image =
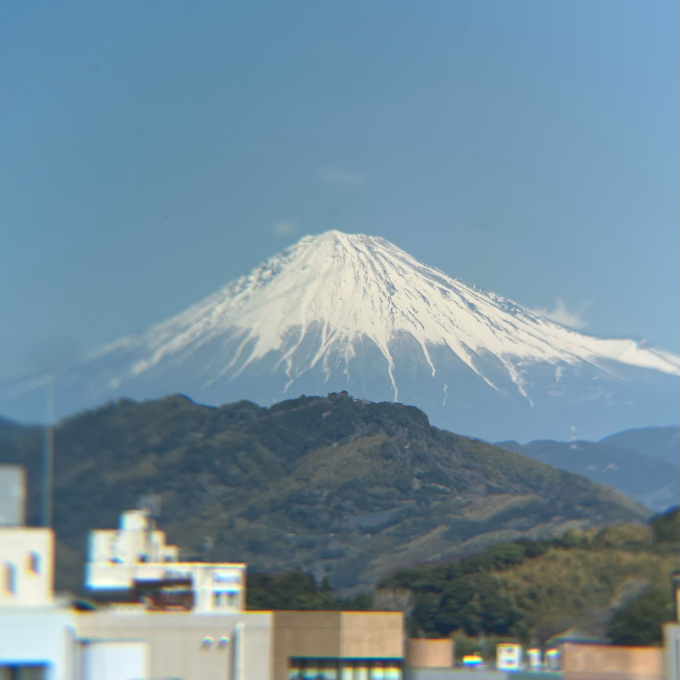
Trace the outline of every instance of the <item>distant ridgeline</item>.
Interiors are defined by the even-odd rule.
[[[533,441],[523,446],[514,441],[498,442],[497,446],[513,451],[548,464],[586,477],[597,483],[605,484],[614,488],[656,512],[661,512],[680,503],[679,463],[680,451],[679,430],[678,426],[641,428],[617,433],[597,442],[582,441],[564,442],[545,440]]]
[[[159,526],[192,560],[203,554],[205,545],[213,545],[211,560],[247,562],[254,572],[273,573],[300,568],[321,583],[325,577],[333,589],[372,587],[396,568],[480,552],[492,544],[521,538],[550,539],[568,530],[647,520],[651,512],[614,490],[524,456],[430,426],[427,416],[417,408],[389,402],[372,404],[341,393],[320,397],[303,397],[263,408],[248,401],[208,408],[179,395],[140,403],[124,400],[66,419],[56,428],[54,467],[54,524],[57,534],[57,587],[79,591],[87,533],[92,528],[115,528],[120,512],[136,507],[141,494],[159,494],[162,500]],[[29,522],[39,522],[43,432],[38,428],[26,428],[0,439],[0,461],[24,464],[29,473]]]

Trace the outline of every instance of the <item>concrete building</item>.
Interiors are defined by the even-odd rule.
[[[632,647],[597,644],[566,643],[560,646],[561,670],[565,678],[572,680],[590,680],[595,674],[603,680],[664,680],[666,676],[664,662],[664,652],[663,648],[647,647]]]
[[[25,522],[26,477],[24,469],[15,465],[0,465],[0,608],[49,607],[53,603],[54,538],[50,529],[23,526]]]
[[[272,612],[205,613],[158,611],[145,610],[144,605],[119,606],[107,609],[74,614],[74,625],[77,632],[77,652],[79,659],[76,677],[80,680],[111,680],[123,678],[173,678],[189,680],[266,680],[272,678]],[[93,674],[97,657],[108,653],[112,657],[126,657],[128,674],[123,676]],[[117,646],[124,643],[128,646],[124,649]]]
[[[142,598],[150,599],[160,608],[171,605],[190,609],[196,613],[235,612],[245,609],[246,565],[227,563],[179,562],[179,547],[166,544],[166,534],[156,529],[154,521],[147,510],[133,510],[122,513],[119,530],[98,530],[90,532],[85,578],[85,584],[95,599],[136,601]]]
[[[16,526],[1,526],[0,531],[0,608],[10,608],[40,606],[51,606],[53,597],[54,539],[50,529]]]
[[[25,524],[25,513],[26,501],[25,497],[26,481],[26,474],[24,468],[17,465],[4,464],[0,466],[0,526],[21,526]]]
[[[54,574],[54,536],[50,529],[23,526],[25,514],[25,471],[17,466],[0,465],[0,680],[10,679],[37,680],[44,678],[70,678],[72,669],[73,633],[70,610],[59,607],[54,598],[53,584]]]
[[[303,680],[320,677],[330,680],[398,680],[402,677],[403,661],[403,615],[399,612],[333,612],[311,611],[272,611],[272,647],[271,678],[299,678]]]
[[[664,638],[664,659],[666,674],[666,680],[680,680],[680,624],[676,622],[665,624],[663,628]]]
[[[405,656],[405,662],[408,667],[417,668],[452,668],[454,665],[455,649],[453,640],[449,638],[441,639],[415,638],[410,638],[406,641]]]

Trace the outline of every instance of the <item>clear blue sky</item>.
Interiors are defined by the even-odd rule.
[[[597,335],[644,337],[657,346],[678,351],[678,3],[674,0],[463,1],[223,2],[132,1],[76,2],[2,2],[0,21],[0,379],[56,367],[122,335],[136,333],[186,307],[304,235],[334,229],[384,236],[428,264],[533,308],[552,308],[558,298]]]

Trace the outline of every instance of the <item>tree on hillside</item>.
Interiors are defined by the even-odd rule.
[[[651,645],[660,643],[662,639],[662,624],[673,619],[672,602],[671,593],[656,586],[647,590],[620,609],[614,616],[609,633],[610,639],[614,644],[625,645]]]
[[[248,574],[247,603],[247,609],[253,610],[366,610],[371,608],[372,600],[370,596],[360,593],[352,598],[346,599],[337,598],[333,594],[328,580],[324,579],[320,587],[312,576],[298,569],[274,575],[260,574]]]
[[[655,543],[666,543],[677,544],[680,539],[680,507],[676,506],[663,513],[655,516],[651,519],[650,523],[653,533]]]

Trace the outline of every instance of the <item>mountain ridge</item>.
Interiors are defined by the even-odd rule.
[[[141,495],[154,493],[162,495],[161,527],[185,555],[201,553],[204,535],[215,537],[214,560],[246,560],[256,571],[275,572],[297,567],[312,571],[318,580],[327,577],[335,588],[368,587],[397,566],[477,552],[494,543],[521,537],[538,538],[556,536],[570,529],[646,519],[652,513],[612,489],[497,447],[435,428],[421,410],[396,403],[371,403],[336,392],[325,397],[302,397],[265,408],[243,401],[216,408],[197,404],[181,395],[140,403],[124,400],[66,419],[55,429],[54,518],[58,542],[58,586],[77,589],[89,529],[116,527],[120,511],[136,506]],[[29,470],[29,521],[40,521],[42,429],[30,428],[9,442],[0,442],[0,462],[21,463]]]
[[[667,462],[680,468],[680,426],[666,426],[630,429],[612,434],[600,440],[600,443],[612,445],[620,448],[629,450]]]
[[[305,237],[299,243],[170,320],[157,325],[142,337],[144,344],[154,350],[152,357],[132,365],[131,374],[138,375],[154,367],[169,353],[175,353],[196,342],[203,343],[211,339],[211,333],[228,331],[234,324],[249,332],[240,340],[239,351],[221,371],[236,369],[237,376],[253,361],[281,348],[281,342],[286,333],[300,325],[302,331],[280,360],[289,378],[293,355],[307,332],[306,323],[323,323],[328,334],[323,335],[320,349],[312,359],[312,365],[325,358],[336,342],[344,343],[346,356],[353,352],[352,342],[367,334],[386,358],[396,402],[399,392],[392,373],[393,361],[389,347],[391,336],[399,332],[410,332],[416,339],[434,376],[436,372],[427,345],[446,344],[473,370],[479,373],[470,354],[482,347],[496,355],[505,365],[518,390],[523,393],[521,378],[501,357],[514,351],[523,359],[531,355],[550,358],[572,354],[578,358],[602,356],[631,365],[680,375],[680,360],[668,352],[647,348],[634,340],[604,340],[575,332],[495,294],[480,290],[421,263],[383,239],[361,235],[349,236],[333,230],[318,237]],[[429,279],[428,292],[431,296],[439,284],[442,296],[449,299],[457,292],[457,318],[427,319],[430,323],[426,329],[424,319],[433,306],[422,289],[412,291],[394,276],[397,271],[405,279],[406,265]],[[533,336],[534,344],[518,343],[512,333],[501,334],[498,320],[493,319],[485,325],[479,321],[475,303],[497,308],[518,321],[513,330],[531,336],[519,323],[525,318],[562,341],[558,348],[537,334]],[[137,343],[136,339],[124,338],[95,352],[92,359]],[[277,281],[277,276],[285,275],[290,268],[296,270],[293,281]],[[243,348],[252,341],[256,344],[248,357],[243,358]],[[332,289],[331,297],[319,295],[319,287]],[[339,305],[343,295],[352,298],[352,305]],[[468,328],[475,325],[481,328],[475,336]],[[407,281],[421,288],[421,283],[412,277]],[[364,279],[357,282],[358,272],[364,271]],[[291,291],[297,296],[289,300],[287,294]],[[495,323],[497,333],[488,332]],[[384,289],[393,297],[385,299]],[[479,335],[486,335],[483,346]],[[400,295],[399,305],[392,300]],[[305,289],[302,299],[297,291]],[[306,292],[314,286],[312,296]],[[593,346],[607,347],[596,351]],[[461,313],[466,315],[462,324]]]

